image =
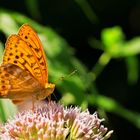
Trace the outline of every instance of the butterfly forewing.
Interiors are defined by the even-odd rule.
[[[42,75],[38,60],[35,54],[28,44],[24,41],[17,35],[11,35],[7,40],[5,48],[5,50],[3,58],[3,64],[13,64],[18,66],[23,69],[25,69],[25,70],[30,72],[34,77],[38,79],[41,84],[44,84],[42,80],[43,80],[43,75]]]
[[[18,35],[19,36],[26,42],[27,42],[34,53],[34,54],[38,60],[36,61],[38,61],[38,65],[40,69],[42,77],[42,83],[48,83],[48,72],[46,60],[45,55],[43,48],[43,47],[39,38],[36,33],[28,24],[24,24],[24,26],[23,24],[19,30]]]

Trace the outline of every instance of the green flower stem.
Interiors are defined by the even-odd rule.
[[[104,52],[100,57],[97,62],[93,68],[91,72],[92,73],[93,81],[96,81],[96,79],[106,66],[110,61],[111,59],[111,57],[108,53]]]

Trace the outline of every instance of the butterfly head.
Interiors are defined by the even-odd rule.
[[[45,87],[45,91],[47,95],[48,96],[52,94],[55,88],[55,84],[50,83],[46,83]]]
[[[39,92],[36,96],[37,101],[38,100],[42,100],[46,98],[47,97],[52,94],[55,88],[55,84],[50,83],[46,83],[45,86],[41,91],[42,92]]]

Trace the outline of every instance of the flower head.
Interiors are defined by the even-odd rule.
[[[81,140],[104,140],[108,139],[111,135],[112,131],[107,132],[107,128],[100,124],[104,120],[98,118],[97,113],[91,114],[90,114],[88,110],[82,112],[81,109],[76,107],[65,108],[61,105],[54,102],[50,102],[48,103],[35,108],[34,111],[31,110],[20,113],[13,118],[8,120],[8,121],[1,129],[0,135],[0,139],[5,140],[23,140],[27,139],[32,140]]]

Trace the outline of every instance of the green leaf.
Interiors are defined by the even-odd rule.
[[[6,120],[12,116],[17,112],[17,108],[16,107],[10,100],[6,99],[0,99],[0,118],[1,122],[6,122]]]

